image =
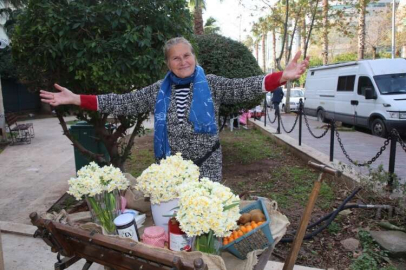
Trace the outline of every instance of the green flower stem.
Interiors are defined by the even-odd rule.
[[[95,196],[100,196],[101,201],[94,197],[88,197],[88,200],[97,218],[108,233],[114,233],[116,228],[113,221],[115,217],[114,211],[115,212],[117,208],[117,201],[115,196],[114,191],[110,193],[106,192]]]
[[[209,230],[211,231],[207,234],[203,234],[199,236],[196,236],[196,241],[195,246],[196,250],[207,253],[212,254],[218,254],[218,251],[215,246],[215,238],[214,234],[212,230]]]

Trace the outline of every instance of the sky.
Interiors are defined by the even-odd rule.
[[[244,40],[245,38],[250,32],[252,26],[252,22],[257,20],[260,16],[261,13],[255,5],[257,4],[261,4],[261,1],[257,0],[241,0],[242,4],[239,4],[240,0],[206,0],[206,9],[203,14],[204,21],[206,21],[209,16],[214,17],[217,21],[217,25],[220,27],[222,35],[229,37],[235,40]]]

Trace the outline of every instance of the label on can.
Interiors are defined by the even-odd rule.
[[[186,234],[178,234],[170,233],[170,249],[174,251],[181,251],[183,250],[185,246],[189,245],[189,239]]]
[[[126,228],[122,228],[122,229],[117,228],[117,231],[120,237],[129,238],[131,238],[136,241],[139,241],[138,236],[135,228],[133,223],[132,225]]]

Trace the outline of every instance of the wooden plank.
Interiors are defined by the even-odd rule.
[[[319,193],[323,177],[323,173],[320,173],[318,180],[314,182],[314,185],[308,201],[308,203],[302,216],[299,228],[295,236],[290,252],[285,261],[285,266],[284,264],[283,270],[292,270],[295,264],[305,233],[316,201]]]

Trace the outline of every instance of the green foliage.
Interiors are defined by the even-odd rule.
[[[198,57],[200,65],[205,69],[206,74],[213,74],[229,78],[242,78],[259,75],[263,74],[255,59],[249,50],[241,43],[219,35],[214,34],[212,35],[207,35],[197,36],[196,39],[199,49],[199,55]],[[260,96],[250,101],[233,105],[221,105],[220,110],[220,116],[224,117],[233,114],[239,114],[239,111],[251,109],[262,102],[264,96]]]
[[[366,269],[371,270],[383,270],[381,269],[390,270],[395,270],[396,268],[390,265],[387,265],[389,261],[387,254],[384,250],[382,250],[378,244],[374,241],[369,232],[362,230],[360,230],[358,234],[362,247],[363,251],[362,255],[357,258],[350,266],[350,270],[362,270]]]
[[[192,34],[190,13],[184,0],[163,0],[159,1],[139,0],[116,1],[104,0],[31,0],[18,18],[12,38],[12,53],[19,75],[20,80],[32,90],[45,89],[49,90],[53,89],[52,85],[56,82],[68,88],[74,92],[83,94],[122,93],[153,83],[162,77],[166,69],[162,49],[167,39],[182,35],[187,37]],[[79,111],[77,115],[80,120],[84,120],[94,125],[97,137],[101,139],[108,151],[113,165],[121,168],[131,149],[133,141],[133,135],[125,145],[119,145],[119,139],[125,136],[127,128],[136,125],[132,135],[143,133],[141,123],[148,115],[118,116],[119,125],[112,134],[106,131],[107,116],[94,112]],[[88,156],[102,164],[109,163],[98,156],[87,153]],[[61,110],[67,107],[56,110],[63,127],[64,123]]]
[[[342,229],[339,223],[333,221],[327,228],[327,229],[329,233],[334,235],[340,232]]]
[[[117,1],[96,1],[92,0],[78,1],[64,1],[32,0],[24,11],[19,17],[13,37],[13,56],[21,74],[21,78],[33,88],[49,88],[56,81],[76,92],[97,94],[115,91],[117,93],[129,91],[132,87],[139,87],[147,85],[162,77],[164,64],[162,50],[165,41],[175,36],[188,34],[192,33],[190,27],[191,21],[189,12],[184,1],[178,0],[155,1],[143,0]]]
[[[207,34],[216,34],[220,31],[220,27],[218,27],[216,18],[210,17],[209,17],[206,22],[204,26],[204,33]]]
[[[343,53],[345,54],[340,54],[334,57],[332,61],[332,63],[346,62],[355,61],[358,59],[357,53]]]

